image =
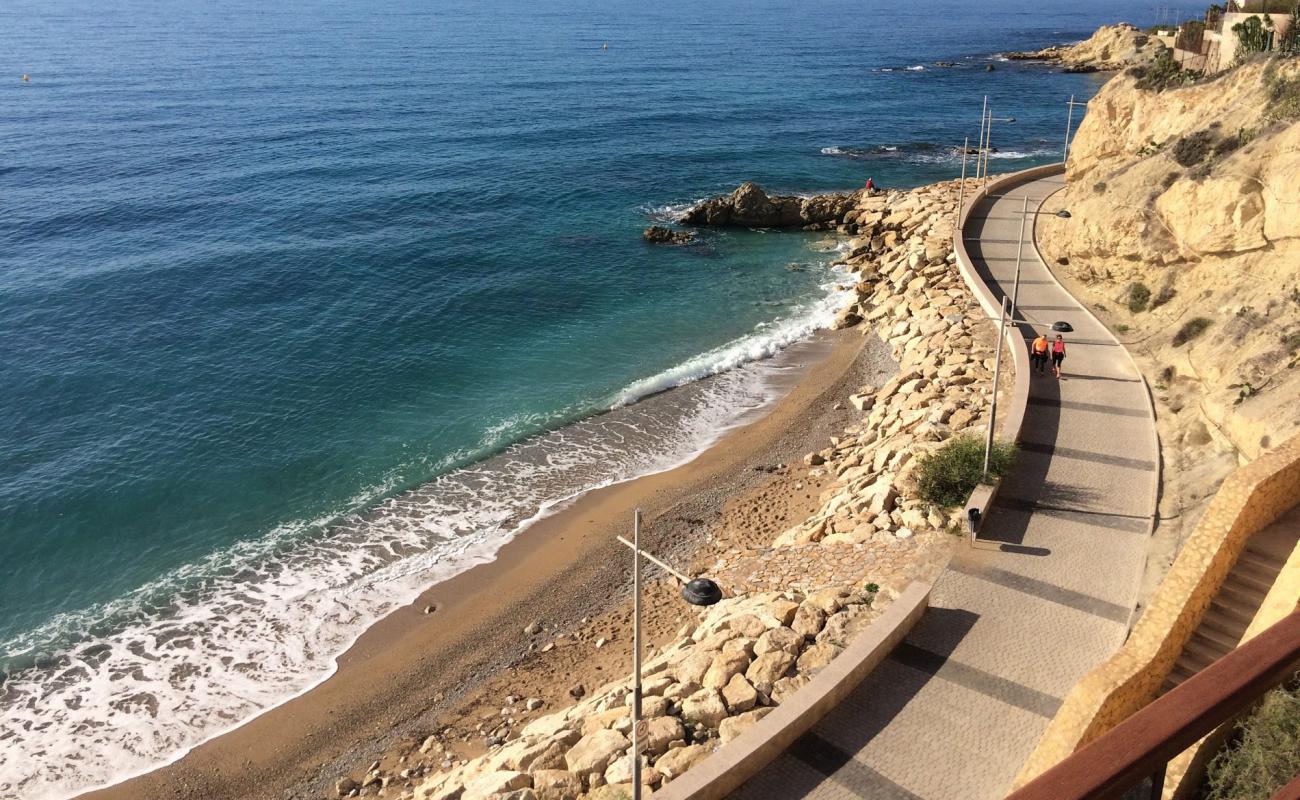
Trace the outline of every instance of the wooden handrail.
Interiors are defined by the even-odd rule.
[[[1006,800],[1113,800],[1154,774],[1163,774],[1165,764],[1211,731],[1245,711],[1267,691],[1288,680],[1300,667],[1300,610],[1296,611],[1188,679],[1011,795]]]
[[[1300,800],[1300,774],[1293,779],[1287,785],[1278,790],[1269,800]]]

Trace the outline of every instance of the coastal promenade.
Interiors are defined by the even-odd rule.
[[[1019,329],[1028,341],[1060,319],[1071,323],[1062,380],[1033,374],[1017,464],[982,527],[980,543],[961,548],[935,586],[929,610],[902,644],[839,706],[776,760],[732,795],[736,798],[870,798],[874,800],[990,800],[1003,797],[1067,692],[1087,670],[1114,651],[1124,641],[1144,564],[1158,478],[1158,454],[1146,387],[1119,342],[1055,281],[1029,240],[1023,254],[1019,295]],[[1024,198],[1032,214],[1057,212],[1050,195],[1064,184],[1062,175],[1015,184],[979,202],[969,213],[961,234],[978,272],[997,298],[1012,294]],[[1026,240],[1032,237],[1034,216],[1025,220]]]

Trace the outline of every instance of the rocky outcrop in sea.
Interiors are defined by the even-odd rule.
[[[727,226],[757,228],[800,228],[806,230],[833,230],[862,193],[826,194],[809,197],[770,195],[755,183],[747,181],[730,194],[703,201],[692,208],[680,219],[681,224],[720,227]]]

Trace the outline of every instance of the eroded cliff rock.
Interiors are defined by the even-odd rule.
[[[1127,23],[1101,27],[1088,39],[1073,45],[1049,47],[1038,51],[1005,53],[1006,57],[1015,60],[1030,60],[1053,61],[1061,63],[1066,71],[1080,72],[1121,70],[1129,67],[1147,63],[1154,59],[1159,52],[1166,49],[1164,44]]]

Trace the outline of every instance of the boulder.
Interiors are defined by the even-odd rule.
[[[803,636],[807,639],[812,639],[819,633],[826,620],[827,613],[817,606],[806,602],[799,606],[791,627],[794,632]]]
[[[696,744],[670,750],[656,761],[654,765],[657,770],[669,779],[678,777],[687,771],[690,767],[708,757],[710,753],[709,749],[702,745]]]
[[[693,243],[696,239],[695,233],[690,231],[681,231],[662,226],[655,225],[644,229],[643,238],[647,243],[658,244],[684,245]]]
[[[743,733],[772,711],[772,708],[765,707],[755,709],[741,715],[724,720],[719,727],[719,738],[724,745],[728,743]]]
[[[725,651],[717,654],[713,659],[711,664],[703,679],[702,684],[706,689],[720,689],[727,685],[733,676],[744,671],[750,664],[750,657],[744,652],[733,651],[729,652]]]
[[[593,772],[604,772],[611,760],[631,745],[628,739],[621,733],[611,730],[599,730],[585,736],[566,752],[565,759],[568,770],[580,774],[585,774]]]
[[[829,642],[820,642],[811,646],[798,658],[797,666],[801,674],[809,675],[823,668],[831,662],[842,649],[839,645]]]
[[[722,719],[727,718],[727,710],[719,693],[713,689],[705,688],[685,699],[682,704],[682,717],[688,722],[701,724],[708,728],[716,728]]]
[[[788,627],[781,626],[772,629],[759,636],[754,646],[754,652],[757,657],[775,651],[784,651],[795,654],[799,652],[803,644],[804,638]]]
[[[746,672],[746,678],[757,690],[769,695],[775,683],[785,677],[791,666],[796,663],[796,654],[786,650],[775,650],[759,655],[750,666]]]
[[[670,742],[685,739],[685,730],[682,724],[676,717],[665,716],[655,718],[644,722],[644,736],[641,745],[643,753],[651,755],[660,755],[668,751]]]
[[[758,703],[758,695],[753,685],[741,674],[735,674],[721,691],[723,699],[730,713],[734,715],[749,711]]]
[[[553,770],[549,769],[532,772],[533,788],[540,800],[576,800],[582,793],[584,788],[580,777],[565,770]]]
[[[754,227],[796,227],[833,225],[839,221],[852,203],[852,195],[831,194],[805,198],[767,194],[763,189],[752,182],[745,182],[732,193],[703,201],[692,208],[681,218],[680,223],[692,225]]]
[[[481,800],[493,795],[506,793],[521,789],[532,788],[532,779],[529,774],[520,772],[502,770],[490,772],[479,776],[467,785],[463,796],[464,800]]]

